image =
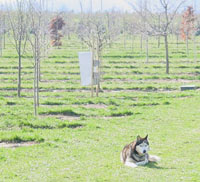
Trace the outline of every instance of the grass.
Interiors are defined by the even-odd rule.
[[[149,63],[145,63],[145,50],[140,51],[139,40],[135,40],[136,46],[131,51],[131,41],[128,41],[125,49],[121,40],[117,40],[111,47],[104,50],[102,87],[104,92],[100,93],[100,97],[90,98],[90,87],[81,87],[77,52],[86,50],[74,36],[71,40],[65,40],[61,49],[52,49],[48,59],[42,61],[41,65],[42,77],[40,84],[40,106],[39,111],[40,115],[37,119],[33,115],[33,67],[30,55],[23,57],[22,82],[22,97],[17,99],[17,57],[14,49],[7,45],[0,62],[0,142],[17,143],[28,141],[34,141],[40,143],[29,147],[11,148],[0,148],[0,181],[24,182],[37,181],[48,182],[52,181],[81,182],[89,181],[93,182],[114,181],[119,182],[123,181],[152,182],[196,182],[200,180],[199,148],[200,118],[199,120],[200,98],[199,90],[180,92],[180,86],[186,84],[196,85],[200,89],[199,61],[194,62],[192,54],[187,57],[185,51],[185,45],[182,41],[177,49],[172,37],[170,41],[170,75],[165,75],[164,44],[158,49],[155,39],[150,40],[150,58]],[[133,169],[123,166],[120,161],[119,155],[123,147],[135,139],[139,133],[142,137],[148,133],[151,147],[150,154],[159,155],[162,160],[157,164],[151,164]],[[191,48],[190,53],[192,53],[192,43]]]

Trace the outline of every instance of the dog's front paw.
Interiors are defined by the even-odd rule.
[[[160,157],[152,155],[149,156],[149,161],[152,162],[158,162],[162,159]]]
[[[125,165],[129,167],[135,168],[139,166],[138,165],[134,163],[130,162],[126,162]]]

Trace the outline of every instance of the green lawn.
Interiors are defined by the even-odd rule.
[[[199,161],[200,151],[200,72],[199,55],[196,63],[193,59],[192,43],[189,57],[185,53],[185,44],[181,42],[178,50],[171,37],[170,52],[170,75],[165,74],[164,43],[158,50],[156,40],[150,40],[150,58],[149,63],[145,63],[145,51],[140,52],[139,39],[135,42],[136,46],[131,51],[131,41],[128,41],[125,49],[122,40],[117,40],[113,46],[104,50],[103,57],[103,70],[102,87],[104,91],[99,97],[91,98],[89,88],[80,86],[79,66],[77,52],[87,50],[86,46],[82,47],[80,42],[74,37],[70,40],[65,40],[61,49],[51,49],[49,57],[41,62],[42,79],[40,86],[40,99],[39,118],[34,118],[33,113],[33,65],[29,55],[23,59],[22,92],[22,97],[17,99],[17,56],[11,45],[7,45],[0,62],[0,142],[13,142],[36,141],[37,145],[15,148],[0,148],[0,182],[22,182],[26,181],[59,182],[83,182],[87,181],[96,182],[121,182],[125,181],[129,182],[196,182],[200,181],[200,165]],[[120,161],[120,153],[124,145],[135,139],[138,134],[144,137],[148,132],[151,149],[150,154],[160,156],[162,160],[156,165],[151,164],[133,169],[122,165]],[[196,85],[198,90],[180,92],[180,86],[186,84]]]

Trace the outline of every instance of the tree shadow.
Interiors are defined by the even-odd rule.
[[[69,124],[67,127],[67,128],[76,129],[77,128],[81,128],[85,126],[83,124],[75,123],[73,124]]]
[[[66,110],[53,111],[41,112],[40,114],[57,115],[70,116],[79,117],[84,115],[82,114],[77,113],[70,109],[64,109]]]

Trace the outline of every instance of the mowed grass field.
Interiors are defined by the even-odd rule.
[[[149,64],[145,60],[145,50],[140,51],[139,38],[135,38],[133,51],[131,47],[131,40],[127,39],[126,48],[124,48],[123,40],[116,41],[111,48],[105,47],[103,54],[103,73],[101,86],[103,90],[98,97],[90,98],[90,87],[81,87],[78,58],[78,51],[88,51],[74,36],[71,40],[64,40],[63,46],[59,49],[50,49],[49,58],[42,60],[41,65],[40,100],[39,117],[33,117],[33,62],[30,55],[23,58],[22,71],[22,97],[17,99],[17,57],[15,50],[9,42],[0,59],[0,142],[16,143],[35,141],[36,145],[13,148],[0,147],[0,182],[21,182],[25,181],[54,182],[125,182],[170,182],[200,182],[200,89],[200,47],[197,43],[197,60],[193,60],[193,44],[190,44],[190,54],[186,55],[185,45],[182,41],[177,49],[174,38],[170,37],[170,75],[165,74],[165,53],[163,41],[158,49],[156,39],[150,39],[149,47]],[[151,164],[133,169],[122,165],[120,161],[120,153],[123,147],[135,139],[137,135],[144,136],[149,133],[149,140],[151,147],[150,154],[160,156],[162,160],[157,164]],[[196,85],[198,90],[190,91],[180,91],[180,85]]]

